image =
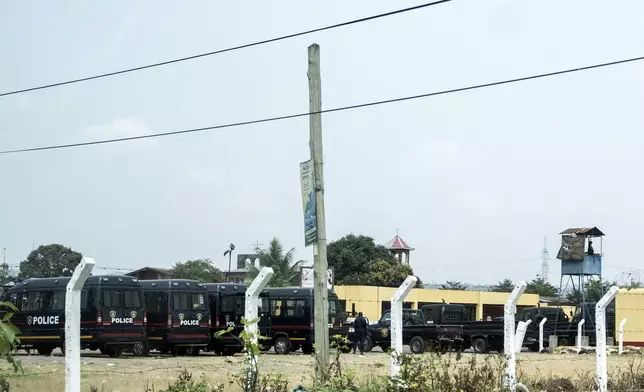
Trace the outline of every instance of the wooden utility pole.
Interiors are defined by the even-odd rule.
[[[317,376],[322,382],[329,365],[329,331],[327,269],[328,271],[325,217],[323,170],[323,159],[321,113],[322,108],[321,99],[320,52],[320,46],[313,43],[308,49],[309,106],[310,110],[310,147],[314,168],[316,207],[317,245],[314,249],[314,291],[315,311],[314,326],[315,350],[318,363]]]

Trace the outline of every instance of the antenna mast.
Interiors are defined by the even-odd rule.
[[[548,262],[549,258],[549,253],[547,247],[547,239],[545,235],[544,238],[544,247],[541,253],[542,257],[541,276],[541,277],[545,282],[549,282],[549,266]]]

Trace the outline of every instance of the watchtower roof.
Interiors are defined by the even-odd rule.
[[[565,230],[560,233],[562,235],[570,235],[574,234],[578,236],[585,237],[601,237],[606,235],[596,227],[588,228],[582,227],[580,228],[569,228]]]

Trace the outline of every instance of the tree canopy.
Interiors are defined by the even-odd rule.
[[[283,246],[277,238],[273,238],[268,248],[259,251],[259,259],[261,267],[271,267],[274,273],[268,284],[271,287],[278,287],[297,286],[301,285],[301,277],[300,268],[305,261],[303,260],[293,262],[294,258],[295,248],[291,248],[289,251],[285,252]],[[258,275],[259,271],[254,265],[249,265],[248,270],[247,278],[251,281]]]
[[[541,277],[537,276],[530,282],[527,285],[525,292],[529,294],[537,294],[543,297],[554,297],[558,296],[558,289],[554,286]]]
[[[30,253],[26,260],[20,263],[20,276],[24,277],[39,278],[49,277],[70,276],[76,267],[82,260],[82,254],[60,244],[52,244],[48,245],[42,245]]]
[[[446,283],[441,285],[440,290],[457,290],[466,291],[468,287],[464,284],[460,282],[456,281],[446,281]]]
[[[329,267],[334,269],[335,285],[362,285],[392,287],[398,287],[408,275],[414,275],[411,267],[406,264],[399,263],[385,246],[377,245],[372,237],[350,234],[330,243],[327,247],[327,258]],[[422,283],[419,279],[416,287],[422,287]]]
[[[190,279],[197,280],[203,283],[212,283],[223,282],[225,281],[225,277],[221,270],[215,266],[210,259],[198,259],[194,260],[190,260],[183,262],[177,262],[172,268],[170,274],[173,279]]]
[[[515,285],[513,281],[507,278],[502,281],[500,281],[495,285],[490,286],[490,291],[495,292],[504,292],[511,293],[513,290]]]

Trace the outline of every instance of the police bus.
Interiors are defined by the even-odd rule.
[[[81,349],[100,350],[101,353],[114,357],[119,356],[124,350],[131,351],[136,356],[145,355],[145,310],[143,306],[141,286],[136,278],[124,276],[90,276],[84,284],[81,294],[81,331],[80,335]],[[70,277],[56,277],[54,278],[30,278],[15,283],[5,294],[5,300],[15,305],[18,309],[10,321],[21,331],[19,349],[36,349],[40,355],[49,355],[58,347],[64,354],[65,294]]]
[[[243,346],[239,336],[240,332],[244,329],[242,322],[245,310],[245,300],[246,286],[242,284],[228,283],[207,283],[206,288],[212,321],[211,332],[211,337],[209,349],[219,355],[231,355],[243,351]],[[219,331],[231,329],[217,338],[216,335]]]
[[[303,353],[312,353],[314,341],[314,292],[312,288],[291,287],[287,288],[267,288],[260,294],[259,325],[260,334],[270,339],[259,341],[264,345],[263,350],[272,347],[277,354],[286,354],[301,349]],[[329,336],[342,335],[346,337],[349,332],[342,327],[346,320],[346,313],[342,310],[337,295],[330,289],[328,295]]]
[[[140,280],[143,289],[148,320],[147,327],[148,348],[160,351],[162,354],[183,355],[187,354],[196,355],[209,344],[210,313],[206,300],[206,290],[204,285],[196,280],[178,279],[170,280]]]

